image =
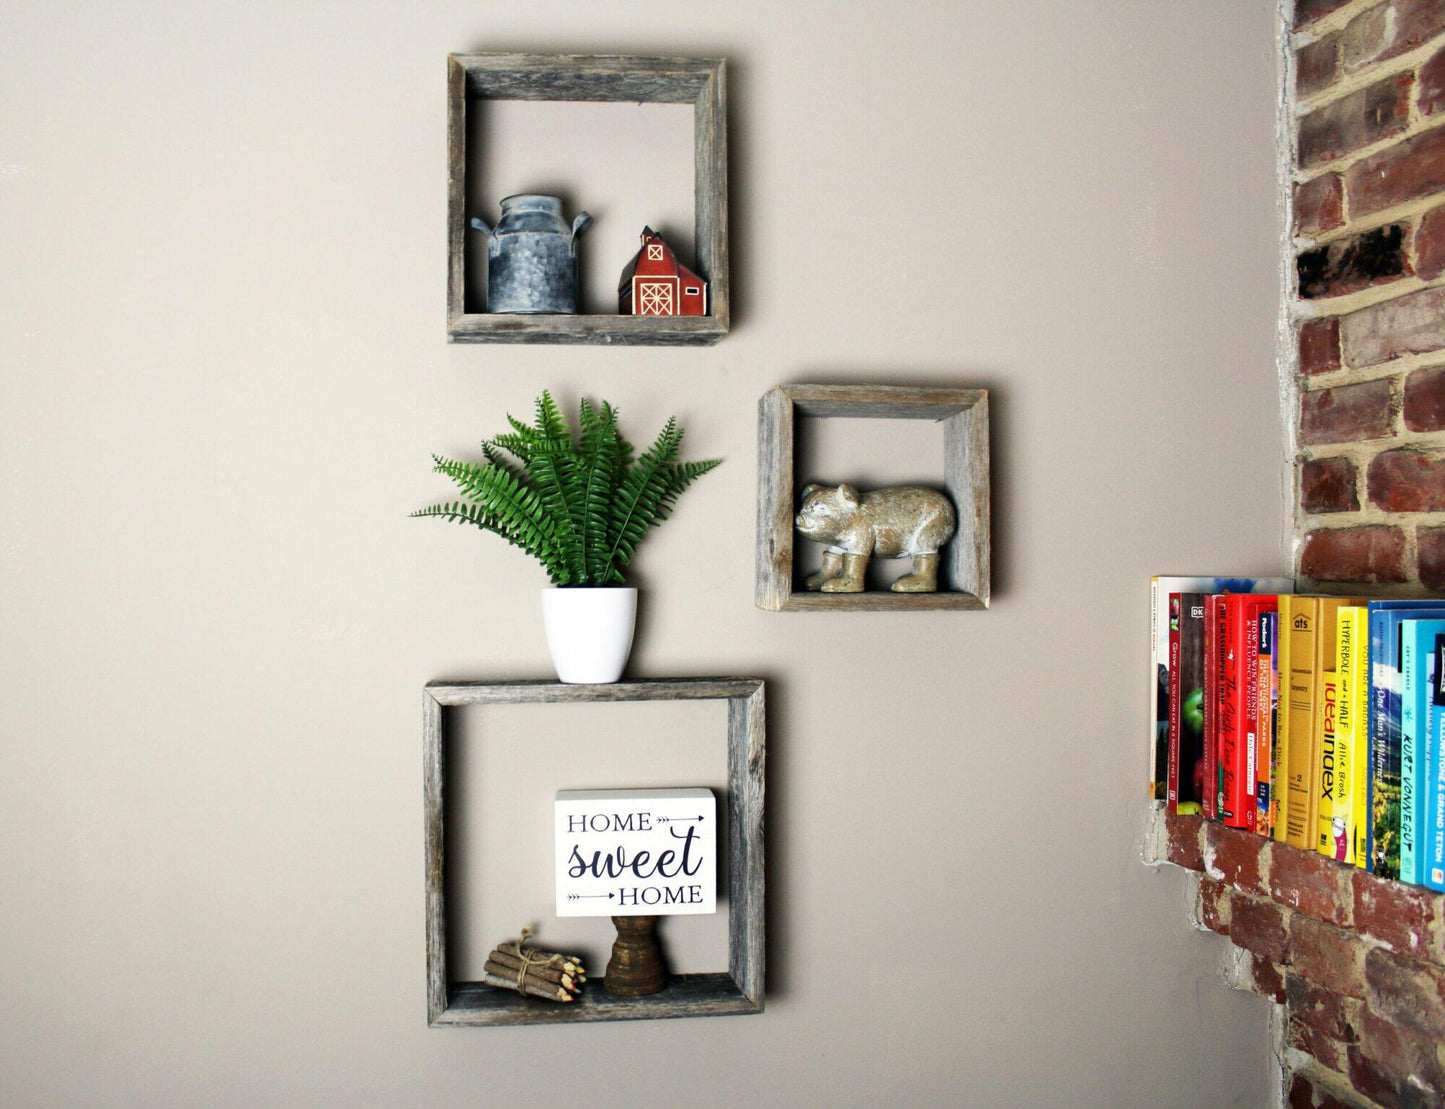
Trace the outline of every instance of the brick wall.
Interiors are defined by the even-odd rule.
[[[1375,594],[1445,592],[1445,389],[1445,0],[1296,0],[1291,18],[1294,61],[1294,219],[1299,401],[1297,417],[1298,571],[1304,588],[1316,583],[1371,583]]]
[[[1291,1109],[1365,1108],[1412,1109],[1445,1105],[1445,898],[1420,888],[1383,880],[1323,857],[1194,816],[1165,817],[1159,859],[1196,872],[1195,926],[1229,938],[1236,957],[1229,962],[1231,984],[1266,996],[1281,1006],[1285,1023],[1286,1098]]]

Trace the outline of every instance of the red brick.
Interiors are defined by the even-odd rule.
[[[1407,128],[1413,73],[1393,76],[1342,98],[1303,117],[1298,123],[1298,158],[1301,166],[1308,167],[1330,162],[1343,155],[1401,133]]]
[[[1356,869],[1352,875],[1354,925],[1360,933],[1400,953],[1419,957],[1426,954],[1426,940],[1440,915],[1442,898],[1421,888],[1379,878]]]
[[[1367,473],[1367,489],[1370,502],[1385,512],[1427,512],[1445,510],[1445,462],[1412,450],[1391,450],[1377,455],[1370,463]]]
[[[1299,349],[1300,369],[1307,376],[1339,369],[1341,365],[1340,344],[1340,317],[1326,317],[1303,322],[1299,330]]]
[[[1254,992],[1271,1000],[1277,1004],[1282,1004],[1286,1002],[1285,973],[1280,965],[1261,955],[1251,953],[1251,975]]]
[[[1303,47],[1296,52],[1296,96],[1307,97],[1326,88],[1333,83],[1338,73],[1340,34],[1334,33]]]
[[[1221,935],[1228,936],[1230,913],[1230,892],[1227,887],[1206,875],[1200,881],[1200,922],[1204,927]]]
[[[1351,528],[1312,530],[1305,535],[1300,565],[1301,575],[1316,582],[1368,583],[1379,582],[1401,582],[1406,580],[1403,567],[1404,535],[1399,528],[1376,525]]]
[[[1167,847],[1167,858],[1171,863],[1197,871],[1202,871],[1204,866],[1200,835],[1204,819],[1197,815],[1176,815],[1166,815]]]
[[[1309,391],[1301,394],[1300,439],[1305,444],[1357,442],[1389,436],[1392,432],[1392,389],[1390,381],[1383,379]]]
[[[1422,216],[1412,236],[1413,266],[1416,275],[1425,280],[1430,280],[1445,272],[1445,208],[1434,208]]]
[[[1427,1089],[1445,1105],[1445,1066],[1436,1050],[1437,1040],[1419,1038],[1367,1009],[1362,1014],[1359,1043],[1362,1053],[1380,1063],[1394,1073],[1407,1077],[1411,1082]]]
[[[1231,898],[1230,938],[1235,944],[1273,962],[1284,961],[1287,945],[1287,934],[1284,910],[1271,900],[1240,894]]]
[[[1293,28],[1297,30],[1345,5],[1350,0],[1296,0],[1294,8]]]
[[[1445,592],[1445,528],[1419,528],[1417,532],[1417,546],[1418,568],[1421,583],[1428,589],[1435,592]]]
[[[1358,1046],[1353,1045],[1348,1048],[1350,1081],[1356,1090],[1384,1109],[1440,1109],[1439,1103],[1428,1093],[1414,1087],[1407,1081],[1364,1053]]]
[[[1349,314],[1341,318],[1341,341],[1343,358],[1351,367],[1362,367],[1391,360],[1403,355],[1429,352],[1445,347],[1445,287],[1436,287],[1399,297]]]
[[[1317,514],[1359,510],[1357,475],[1353,462],[1344,457],[1307,460],[1301,470],[1301,503],[1305,512]]]
[[[1445,105],[1445,50],[1441,50],[1417,70],[1417,103],[1420,113],[1425,116],[1432,115]]]
[[[1344,927],[1351,926],[1353,917],[1353,897],[1350,879],[1352,870],[1329,859],[1317,852],[1276,844],[1272,855],[1269,892],[1276,901],[1313,918]]]
[[[1371,947],[1365,959],[1365,969],[1369,1006],[1376,1014],[1413,1033],[1439,1042],[1445,1040],[1445,970],[1427,963],[1396,954],[1384,948]]]
[[[1339,296],[1398,280],[1412,272],[1405,244],[1405,228],[1403,224],[1391,224],[1299,253],[1296,260],[1299,294],[1304,299]]]
[[[1216,822],[1208,822],[1205,827],[1204,857],[1206,873],[1233,887],[1250,892],[1264,893],[1266,889],[1260,859],[1261,850],[1270,842],[1267,838],[1248,831],[1227,828]]]
[[[1287,1027],[1287,1044],[1308,1054],[1332,1070],[1343,1072],[1349,1066],[1346,1045],[1332,1039],[1326,1034],[1304,1022],[1291,1018]],[[1306,1102],[1300,1104],[1309,1105],[1344,1104],[1338,1101],[1320,1102]]]
[[[1317,234],[1343,225],[1343,178],[1337,173],[1327,173],[1295,187],[1294,200],[1295,230],[1297,234],[1306,235]]]
[[[1286,994],[1290,1016],[1343,1043],[1358,1042],[1363,1005],[1358,1001],[1315,984],[1297,974],[1286,973]]]
[[[1356,218],[1378,210],[1445,190],[1445,129],[1436,128],[1356,162],[1345,172],[1345,188],[1352,216]]]
[[[1318,1083],[1312,1075],[1295,1073],[1289,1078],[1289,1109],[1374,1109],[1362,1100],[1350,1095],[1342,1097]],[[1330,1068],[1344,1073],[1349,1061],[1341,1057],[1340,1066]],[[1314,1056],[1329,1066],[1321,1057]],[[1308,1047],[1300,1050],[1308,1052]]]
[[[1440,33],[1445,20],[1445,4],[1438,0],[1396,0],[1372,9],[1352,19],[1343,32],[1344,63],[1347,70],[1353,70],[1374,62],[1394,57],[1420,46]]]
[[[1445,428],[1445,368],[1435,367],[1416,371],[1407,377],[1404,388],[1403,415],[1405,426],[1409,431],[1420,432],[1438,431]]]
[[[1348,997],[1361,998],[1365,995],[1363,945],[1354,933],[1332,926],[1300,913],[1294,913],[1289,920],[1290,971],[1318,986]]]

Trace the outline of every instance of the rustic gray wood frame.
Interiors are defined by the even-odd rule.
[[[988,399],[987,390],[883,385],[777,385],[759,400],[759,453],[756,576],[756,606],[773,611],[901,611],[986,609],[990,602],[990,513]],[[872,591],[850,595],[794,591],[795,437],[796,416],[943,420],[945,424],[944,485],[958,510],[959,528],[946,550],[937,593],[912,594]]]
[[[661,345],[711,345],[727,334],[730,324],[727,203],[726,81],[724,60],[627,56],[485,53],[448,56],[448,337],[453,342],[561,343]],[[695,111],[695,217],[696,269],[709,284],[709,317],[655,317],[612,315],[528,315],[465,312],[467,118],[470,101],[485,98],[525,100],[691,103]]]
[[[765,740],[764,683],[752,678],[654,680],[601,685],[569,685],[552,682],[431,682],[424,688],[424,765],[428,1024],[432,1026],[477,1026],[589,1022],[758,1013],[764,1005],[764,854],[763,831]],[[664,992],[643,998],[614,997],[605,991],[601,977],[591,982],[577,1003],[557,1004],[478,983],[450,981],[447,969],[446,938],[444,800],[445,776],[444,707],[496,704],[706,700],[723,698],[728,702],[729,830],[729,969],[725,972],[674,976]]]

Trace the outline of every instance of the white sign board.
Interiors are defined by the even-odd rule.
[[[556,914],[560,917],[631,915],[712,914],[716,909],[716,800],[708,788],[680,789],[594,790],[558,791],[555,802]]]

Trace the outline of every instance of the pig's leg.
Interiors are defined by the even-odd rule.
[[[825,550],[822,560],[822,568],[820,572],[808,576],[804,582],[804,588],[810,590],[818,590],[827,581],[839,575],[843,566],[843,555],[839,552]]]
[[[937,576],[940,555],[936,553],[914,555],[913,572],[898,579],[892,584],[891,589],[896,592],[909,593],[935,592],[937,588]]]
[[[869,561],[869,556],[864,554],[842,554],[841,558],[843,566],[840,574],[822,583],[821,591],[833,593],[856,593],[864,591],[864,577]]]

